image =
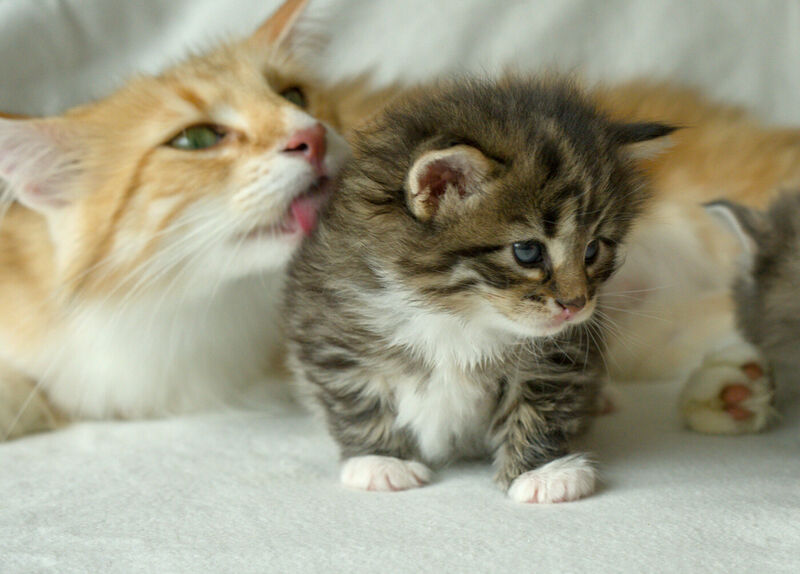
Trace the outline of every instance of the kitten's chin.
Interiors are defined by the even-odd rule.
[[[505,317],[503,322],[506,329],[514,335],[519,336],[536,338],[541,337],[552,337],[566,330],[570,327],[579,325],[586,322],[592,315],[594,310],[594,305],[592,305],[567,319],[557,315],[532,321],[511,320]]]

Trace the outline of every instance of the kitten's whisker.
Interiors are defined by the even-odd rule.
[[[606,360],[604,351],[605,347],[603,342],[603,338],[601,333],[597,333],[597,337],[599,337],[599,341],[594,334],[594,330],[596,327],[593,323],[589,322],[583,324],[585,324],[587,328],[587,334],[590,338],[594,347],[598,349],[598,353],[603,363],[606,374],[610,372],[607,361]]]
[[[641,346],[641,342],[624,331],[611,317],[599,310],[595,311],[603,321],[598,325],[601,327],[609,331],[613,337],[621,343],[629,353],[634,354],[636,348]]]
[[[625,313],[650,319],[662,321],[668,323],[674,323],[674,321],[666,318],[637,311],[629,309],[615,307],[608,305],[604,303],[602,306],[604,309],[608,309],[614,311]]]
[[[602,291],[602,297],[610,295],[623,294],[627,294],[646,293],[663,290],[671,288],[675,286],[674,282],[673,284],[669,284],[657,286],[651,288],[641,289],[624,290],[616,291]]]

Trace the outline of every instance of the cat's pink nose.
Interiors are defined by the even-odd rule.
[[[324,162],[326,150],[326,129],[322,124],[318,123],[311,127],[303,129],[298,131],[290,137],[283,152],[285,153],[301,155],[308,161],[318,176],[322,176],[326,175],[324,166]]]
[[[587,301],[585,295],[570,299],[556,299],[556,302],[562,310],[560,314],[563,319],[568,320],[581,311],[585,306]]]

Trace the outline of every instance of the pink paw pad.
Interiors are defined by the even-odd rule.
[[[741,384],[732,384],[724,387],[720,393],[720,398],[724,404],[724,409],[733,419],[738,421],[747,419],[755,415],[752,411],[741,406],[740,404],[750,398],[753,394],[751,390],[748,386]],[[746,375],[749,380],[757,380],[764,376],[764,372],[761,366],[756,363],[752,362],[746,364],[741,367],[742,372]]]

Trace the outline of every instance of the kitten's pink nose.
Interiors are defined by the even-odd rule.
[[[318,123],[311,127],[303,129],[298,131],[290,137],[283,152],[291,154],[299,154],[306,158],[318,176],[325,176],[324,160],[326,151],[326,129],[322,124]]]
[[[562,308],[560,315],[563,319],[568,320],[581,311],[585,306],[587,301],[585,296],[578,297],[566,300],[564,299],[556,299],[556,303]]]

